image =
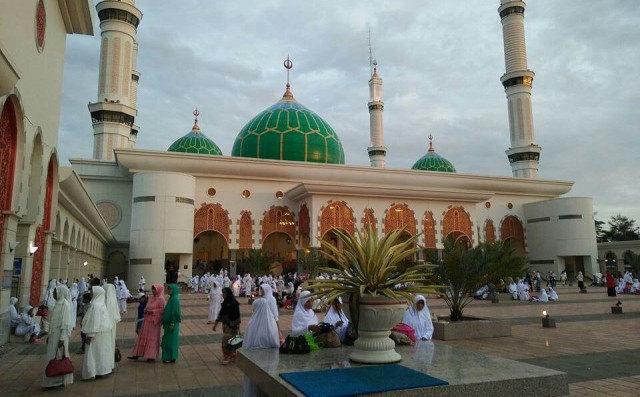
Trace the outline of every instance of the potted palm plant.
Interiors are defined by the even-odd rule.
[[[374,364],[398,362],[402,358],[395,350],[395,344],[389,337],[391,328],[400,322],[408,303],[413,302],[415,293],[437,293],[440,287],[429,284],[431,265],[418,265],[405,269],[400,266],[405,259],[411,258],[422,249],[416,245],[417,236],[404,239],[402,229],[383,234],[379,239],[375,230],[368,228],[363,232],[357,232],[354,236],[339,230],[334,231],[342,247],[321,240],[322,254],[329,260],[335,263],[336,267],[323,267],[318,270],[330,274],[330,279],[311,279],[306,289],[311,290],[313,296],[326,298],[329,302],[340,296],[348,296],[352,322],[358,331],[359,337],[355,344],[355,351],[350,355],[350,359],[357,362]]]

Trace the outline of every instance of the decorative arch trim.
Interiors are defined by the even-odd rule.
[[[490,243],[492,243],[496,241],[496,231],[495,226],[493,220],[489,219],[486,219],[485,222],[484,226],[484,230],[485,242]]]
[[[472,233],[473,235],[473,227],[469,213],[461,206],[450,206],[448,210],[443,215],[442,227],[443,231],[442,235],[444,240],[451,234],[456,232],[465,236],[466,236],[470,244],[473,244]],[[456,239],[460,238],[458,235]]]
[[[377,221],[375,217],[375,213],[373,209],[371,208],[365,208],[363,212],[362,221],[362,228],[366,231],[370,226],[372,230],[377,230]]]
[[[231,223],[228,212],[218,203],[213,204],[205,204],[195,212],[194,219],[194,238],[205,231],[214,231],[220,233],[224,238],[228,245],[229,243],[230,227]]]
[[[404,203],[394,203],[385,211],[384,222],[384,232],[387,233],[393,230],[403,229],[412,236],[417,235],[417,229],[414,211],[410,209],[408,205]]]
[[[345,201],[330,201],[321,208],[319,220],[320,226],[320,238],[324,237],[326,233],[333,229],[340,229],[352,235],[355,233],[355,218],[353,210]]]
[[[253,222],[251,212],[242,210],[239,221],[238,242],[238,248],[243,249],[247,248],[249,249],[253,248]]]
[[[261,245],[269,235],[278,232],[287,234],[294,242],[296,238],[296,224],[295,215],[285,206],[272,206],[269,210],[264,212],[261,227]]]
[[[423,218],[423,224],[425,244],[424,243],[425,248],[436,249],[436,224],[433,215],[432,211],[426,211]]]
[[[518,248],[523,252],[525,252],[525,243],[524,228],[522,223],[517,216],[509,215],[504,218],[501,223],[500,232],[502,242],[511,241]]]

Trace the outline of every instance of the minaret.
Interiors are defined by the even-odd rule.
[[[531,91],[534,72],[528,69],[527,62],[524,26],[524,20],[525,2],[516,0],[501,0],[501,5],[498,10],[503,28],[504,49],[506,73],[500,78],[505,89],[508,105],[511,147],[506,151],[514,177],[536,178],[539,165],[539,160],[541,148],[535,144],[535,139],[532,116]]]
[[[384,104],[382,96],[382,81],[377,72],[377,62],[373,60],[373,73],[371,79],[369,80],[370,98],[368,105],[370,117],[370,136],[371,146],[367,148],[372,167],[385,167],[385,158],[387,149],[384,145],[383,124],[383,112]]]
[[[93,127],[94,140],[93,155],[94,159],[110,161],[114,159],[113,150],[117,148],[130,148],[135,146],[138,130],[135,120],[137,113],[136,107],[138,82],[140,74],[136,69],[138,47],[137,40],[137,27],[142,17],[142,13],[135,5],[135,0],[105,0],[98,3],[96,7],[100,21],[101,37],[101,46],[97,102],[89,104]]]

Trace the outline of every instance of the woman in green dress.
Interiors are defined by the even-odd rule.
[[[162,351],[162,363],[175,363],[179,353],[179,327],[181,320],[181,314],[179,296],[178,298],[179,288],[176,284],[170,284],[168,287],[170,297],[165,307],[162,317],[162,323],[164,332],[161,343]]]

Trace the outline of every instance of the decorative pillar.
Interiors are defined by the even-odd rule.
[[[370,118],[370,140],[371,146],[367,148],[370,159],[371,167],[377,167],[384,168],[387,149],[384,145],[383,124],[383,112],[384,104],[382,96],[382,81],[377,72],[377,62],[374,61],[373,75],[369,81],[370,95],[370,99],[368,103]]]

